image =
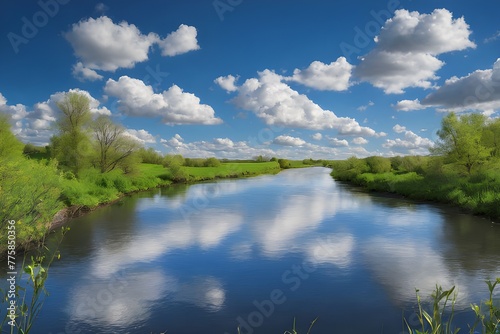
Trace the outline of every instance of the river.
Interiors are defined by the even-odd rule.
[[[239,325],[242,333],[280,333],[291,329],[295,317],[299,333],[306,333],[311,321],[318,319],[310,333],[401,333],[403,315],[410,324],[416,325],[412,310],[415,304],[415,287],[426,298],[438,284],[446,288],[456,285],[458,290],[457,313],[463,332],[468,332],[465,323],[473,319],[469,304],[487,298],[486,279],[500,277],[500,226],[449,207],[371,194],[333,180],[327,168],[314,168],[287,170],[275,175],[197,184],[189,186],[182,185],[135,194],[70,222],[71,229],[60,246],[62,257],[52,265],[46,288],[50,292],[32,333],[236,333]]]

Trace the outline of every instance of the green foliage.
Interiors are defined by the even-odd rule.
[[[60,134],[51,138],[51,145],[53,148],[52,154],[59,162],[69,170],[78,175],[79,171],[85,168],[89,165],[90,155],[92,151],[92,145],[87,126],[91,123],[90,100],[84,93],[70,92],[57,104],[63,115],[57,121],[57,126]]]
[[[140,158],[142,163],[157,164],[159,165],[163,164],[164,158],[162,154],[161,154],[156,151],[151,147],[147,149],[142,147],[137,151],[138,155]]]
[[[20,157],[16,159],[0,158],[0,211],[0,219],[2,223],[10,219],[16,219],[17,243],[19,247],[27,246],[30,242],[40,240],[46,233],[53,216],[63,206],[59,199],[60,193],[60,180],[55,163],[37,162]],[[5,233],[0,233],[0,249],[3,250],[7,245]]]
[[[485,142],[489,142],[483,136],[484,129],[486,128],[486,117],[481,114],[470,114],[459,117],[454,113],[451,113],[444,118],[443,117],[441,130],[438,131],[439,140],[431,151],[432,153],[443,155],[451,162],[464,167],[469,175],[472,173],[472,169],[486,160],[490,155],[494,148],[485,146]]]
[[[219,178],[225,178],[242,177],[273,173],[278,173],[280,169],[278,162],[263,162],[259,163],[253,162],[232,162],[230,163],[221,163],[221,165],[217,167],[198,167],[182,166],[181,169],[186,177],[186,182],[194,182]]]
[[[0,332],[6,324],[9,329],[9,333],[25,334],[30,333],[33,328],[34,323],[38,316],[48,295],[45,285],[51,265],[56,259],[60,259],[60,253],[57,249],[62,241],[69,228],[63,228],[58,231],[57,246],[56,251],[51,251],[44,245],[39,248],[36,255],[30,255],[31,261],[26,265],[27,254],[25,253],[22,266],[23,269],[20,274],[16,279],[16,286],[15,297],[17,301],[14,311],[14,318],[10,318],[10,314],[6,314],[4,320],[0,324]],[[0,290],[3,295],[3,300],[10,298],[7,294],[7,291]],[[14,322],[15,326],[10,325]]]
[[[443,290],[440,286],[436,286],[436,288],[431,295],[432,304],[430,313],[425,309],[418,290],[416,290],[417,306],[416,314],[419,321],[420,329],[412,329],[405,318],[405,322],[409,333],[422,334],[456,334],[461,330],[454,325],[454,308],[457,298],[457,294],[454,287],[448,290]],[[471,334],[475,333],[496,334],[500,333],[500,308],[496,306],[493,298],[496,285],[500,283],[500,278],[497,278],[494,282],[486,281],[489,291],[489,298],[484,304],[487,308],[487,313],[483,312],[482,308],[476,304],[471,304],[471,307],[476,317],[476,322],[468,327]],[[480,325],[480,331],[477,330]]]
[[[369,168],[371,173],[377,173],[375,174],[390,172],[391,170],[391,162],[389,159],[378,156],[373,156],[365,159],[366,163],[367,164]]]
[[[204,167],[217,167],[221,165],[221,163],[218,159],[214,157],[210,157],[205,160],[203,164]]]
[[[0,158],[2,157],[6,158],[19,157],[22,153],[23,145],[15,136],[11,131],[11,126],[9,122],[10,117],[4,114],[0,114]]]
[[[162,162],[162,165],[166,167],[170,167],[172,165],[176,165],[181,166],[185,165],[185,160],[182,155],[165,155]]]
[[[94,138],[93,147],[94,147],[92,161],[93,166],[98,168],[103,173],[109,172],[117,168],[119,168],[127,173],[133,171],[136,165],[139,161],[139,156],[134,160],[134,152],[139,149],[139,144],[136,140],[132,139],[124,134],[125,129],[121,126],[113,123],[109,117],[101,114],[91,125]]]
[[[292,167],[290,161],[286,159],[278,159],[278,162],[281,169],[287,169]]]
[[[369,171],[370,169],[365,160],[357,158],[353,156],[348,159],[341,161],[333,161],[330,163],[332,167],[332,175],[335,179],[343,181],[348,181],[354,179],[357,175],[365,173]]]

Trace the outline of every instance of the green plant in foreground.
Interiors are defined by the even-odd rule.
[[[418,307],[417,312],[417,317],[419,321],[420,329],[412,329],[406,320],[405,321],[409,333],[420,334],[443,334],[458,333],[461,328],[454,328],[453,322],[454,320],[454,308],[456,301],[457,295],[454,287],[448,290],[444,290],[437,285],[435,291],[431,294],[432,302],[432,314],[423,309],[421,300],[418,288],[416,291],[417,303]],[[470,304],[476,316],[476,322],[471,326],[469,326],[469,332],[472,334],[480,333],[485,334],[500,334],[500,308],[495,305],[493,298],[495,288],[500,282],[500,278],[497,278],[495,282],[486,281],[489,289],[489,299],[484,303],[489,310],[486,314],[482,311],[481,307],[476,304]],[[445,313],[447,305],[451,302],[451,309],[447,320],[445,322]]]
[[[296,329],[296,320],[294,317],[293,326],[293,327],[291,331],[285,331],[284,334],[298,334],[298,333]],[[308,334],[312,331],[311,330],[315,323],[318,319],[319,318],[315,318],[311,323],[307,332],[307,334]]]
[[[48,293],[45,288],[45,284],[48,277],[49,269],[54,260],[60,258],[60,254],[58,250],[54,251],[50,251],[47,246],[43,245],[40,249],[38,254],[30,257],[30,263],[25,266],[27,254],[25,254],[22,265],[23,270],[20,276],[16,278],[16,284],[15,301],[16,299],[14,319],[8,313],[0,324],[0,332],[6,325],[9,328],[8,333],[13,334],[15,333],[26,334],[30,332],[37,317],[42,309],[45,299]],[[62,228],[60,231],[59,245],[69,228]],[[4,296],[3,300],[8,302],[10,298],[5,290],[1,292]],[[50,256],[46,257],[45,252],[49,252]],[[12,322],[14,322],[14,326],[11,326]]]
[[[417,315],[421,329],[422,330],[412,330],[409,325],[405,320],[407,326],[410,333],[421,334],[425,334],[458,333],[459,328],[453,330],[452,326],[454,311],[454,307],[457,295],[455,292],[454,294],[455,286],[448,290],[443,290],[441,286],[436,286],[436,290],[430,295],[433,301],[432,314],[423,309],[421,300],[418,288],[416,291],[416,295],[418,308]],[[451,313],[447,321],[443,324],[445,311],[447,305],[451,300],[451,307],[452,305]]]
[[[480,323],[484,331],[481,333],[492,334],[496,334],[500,333],[500,308],[494,304],[493,295],[494,290],[496,285],[500,283],[500,278],[497,278],[495,282],[487,281],[488,286],[489,290],[489,299],[485,303],[488,309],[488,316],[482,313],[481,306],[475,304],[471,304],[471,307],[474,312],[476,316],[476,321],[474,325],[471,330],[471,334],[472,332]]]

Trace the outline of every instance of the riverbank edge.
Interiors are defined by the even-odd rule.
[[[275,173],[271,172],[261,173],[250,173],[246,171],[238,175],[234,174],[224,177],[219,175],[212,177],[204,177],[199,179],[173,182],[166,184],[159,184],[154,187],[123,193],[121,193],[119,197],[111,201],[99,203],[94,207],[90,207],[85,205],[75,205],[67,206],[59,210],[53,217],[49,225],[47,233],[50,233],[59,228],[67,224],[71,220],[85,215],[104,207],[112,205],[125,197],[139,193],[153,190],[154,189],[170,187],[170,186],[183,184],[188,185],[200,184],[200,183],[219,180],[230,179],[241,179],[255,177],[263,175],[274,175],[279,173],[285,169],[278,169]]]
[[[385,183],[383,189],[380,184],[370,184],[370,187],[367,186],[353,180],[338,179],[331,175],[333,179],[337,182],[351,186],[363,191],[363,192],[378,195],[382,197],[408,200],[418,204],[436,204],[445,205],[452,209],[459,210],[461,213],[468,214],[489,220],[492,225],[500,227],[500,216],[496,217],[485,213],[480,213],[474,212],[474,210],[453,202],[449,199],[443,198],[439,200],[418,196],[411,196],[395,191],[389,191],[385,188],[389,185]]]

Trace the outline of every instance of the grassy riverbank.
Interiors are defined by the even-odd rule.
[[[16,220],[17,244],[18,248],[24,248],[28,245],[34,244],[43,239],[49,228],[52,224],[57,213],[61,214],[61,210],[65,210],[62,215],[63,219],[78,212],[90,211],[100,206],[114,201],[125,195],[136,192],[158,187],[167,186],[174,183],[190,183],[225,178],[233,178],[254,176],[264,174],[275,174],[282,170],[278,161],[246,162],[235,161],[219,163],[214,166],[186,166],[166,167],[160,164],[144,163],[138,164],[133,172],[126,174],[119,169],[103,173],[94,168],[88,168],[82,171],[77,177],[71,173],[58,170],[57,166],[49,161],[43,159],[39,160],[35,159],[19,159],[15,162],[3,164],[0,170],[2,178],[2,186],[0,192],[5,200],[2,204],[2,220]],[[0,254],[4,254],[7,246],[6,234],[1,234]],[[303,167],[309,165],[294,161],[293,167]]]
[[[372,157],[364,159],[351,158],[343,161],[335,161],[331,163],[333,169],[331,174],[336,180],[345,181],[363,187],[369,191],[390,192],[414,199],[453,204],[469,212],[476,214],[485,215],[496,221],[500,220],[500,164],[492,162],[484,164],[473,173],[469,174],[457,171],[455,164],[444,164],[441,157],[420,157],[410,156],[392,158]]]

